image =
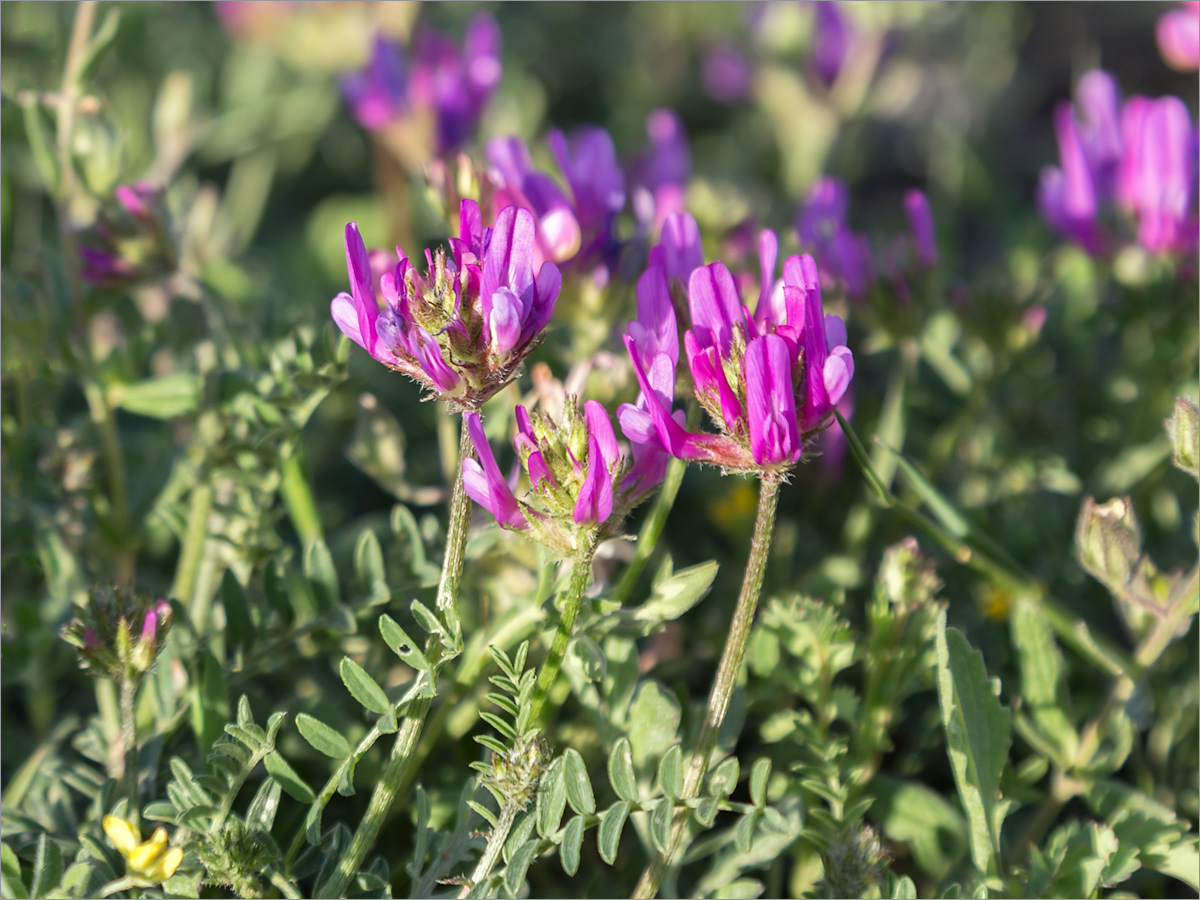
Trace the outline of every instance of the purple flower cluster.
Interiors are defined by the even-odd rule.
[[[354,222],[346,226],[345,238],[351,293],[340,293],[331,303],[331,313],[339,328],[377,360],[425,385],[435,397],[473,411],[515,377],[520,363],[536,347],[550,319],[561,287],[561,277],[554,263],[534,263],[535,223],[529,211],[518,207],[503,209],[493,228],[484,228],[478,204],[466,199],[460,205],[460,236],[450,241],[451,253],[426,251],[426,271],[420,274],[399,247],[394,267],[383,254],[369,255]]]
[[[1156,99],[1134,96],[1122,104],[1119,90],[1113,78],[1101,69],[1085,73],[1078,86],[1078,110],[1068,100],[1058,105],[1054,116],[1061,166],[1044,168],[1038,192],[1038,205],[1046,221],[1095,256],[1109,255],[1119,244],[1107,219],[1117,212],[1131,219],[1138,244],[1153,254],[1177,254],[1189,252],[1197,244],[1197,220],[1195,208],[1197,135],[1184,102],[1170,96]]]
[[[624,338],[642,391],[636,403],[623,405],[618,413],[624,432],[637,442],[656,443],[675,457],[714,464],[730,470],[783,474],[802,457],[803,442],[823,426],[850,383],[854,365],[841,318],[824,314],[816,265],[811,256],[792,256],[785,262],[782,281],[775,281],[778,240],[772,231],[760,234],[761,286],[754,314],[743,306],[732,275],[722,262],[694,267],[686,277],[691,326],[683,342],[697,397],[722,434],[687,432],[681,411],[673,411],[675,372],[678,363],[679,343],[668,278],[667,258],[696,260],[700,248],[662,247],[638,283],[638,317]],[[663,234],[697,235],[695,224],[668,220]]]
[[[516,206],[531,210],[537,223],[537,253],[539,258],[569,265],[576,272],[608,271],[613,267],[621,247],[615,236],[614,223],[632,192],[635,214],[641,226],[655,234],[670,211],[682,211],[691,162],[686,136],[680,118],[669,109],[652,110],[646,124],[649,146],[626,171],[619,161],[613,140],[606,130],[591,125],[578,128],[569,136],[558,130],[551,130],[546,140],[570,190],[564,191],[554,177],[535,168],[528,146],[518,137],[496,138],[487,143],[486,156],[494,209]]]
[[[530,483],[526,498],[519,500],[498,466],[477,414],[468,413],[467,428],[479,459],[463,460],[464,487],[468,495],[491,513],[505,527],[526,532],[545,545],[564,553],[579,551],[582,533],[590,534],[590,542],[616,533],[628,512],[662,481],[667,461],[666,453],[629,435],[634,442],[630,455],[622,452],[607,412],[601,404],[589,399],[579,411],[576,399],[568,396],[559,422],[537,411],[531,414],[523,405],[516,406],[517,433],[513,443],[520,466]]]
[[[935,267],[940,259],[932,210],[925,194],[918,190],[909,190],[904,197],[904,206],[910,229],[909,235],[895,242],[895,247],[877,259],[866,236],[851,229],[847,222],[848,190],[845,182],[830,176],[822,176],[811,187],[797,218],[797,230],[802,248],[811,250],[820,263],[820,277],[828,284],[839,284],[852,299],[863,299],[878,275],[886,273],[894,282],[903,280],[903,271],[909,268],[927,270]]]
[[[379,131],[404,120],[414,112],[431,112],[436,123],[437,153],[445,153],[460,145],[469,137],[501,77],[501,35],[495,20],[487,14],[479,14],[470,20],[461,52],[450,38],[430,30],[419,31],[415,41],[411,67],[407,65],[402,48],[393,39],[381,34],[376,37],[371,58],[364,70],[342,77],[343,94],[357,120],[368,130]]]

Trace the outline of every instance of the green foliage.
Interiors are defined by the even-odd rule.
[[[504,40],[502,76],[480,126],[448,155],[417,147],[438,125],[417,117],[373,133],[344,111],[338,77],[365,61],[377,30],[397,38],[412,82],[418,36],[434,28],[460,37],[477,5],[267,5],[239,20],[232,4],[14,4],[0,7],[4,136],[0,170],[0,480],[3,556],[0,894],[6,897],[219,896],[421,896],[629,896],[645,866],[668,854],[659,896],[1168,896],[1200,888],[1200,692],[1194,622],[1200,609],[1195,261],[1146,252],[1128,237],[1129,210],[1105,219],[1114,252],[1096,259],[1052,234],[1028,192],[1054,154],[1053,106],[1068,97],[1059,44],[1027,36],[1071,33],[1075,57],[1119,61],[1153,40],[1154,6],[841,4],[855,37],[851,61],[828,87],[813,66],[820,29],[809,4],[765,4],[748,17],[735,5],[491,6]],[[453,546],[458,418],[364,353],[329,321],[329,299],[347,288],[342,229],[353,219],[370,246],[400,246],[414,263],[459,230],[459,196],[479,197],[489,226],[494,191],[480,183],[487,137],[517,134],[573,203],[582,172],[560,173],[546,133],[593,121],[611,134],[627,197],[597,260],[559,259],[563,283],[550,329],[514,383],[480,410],[494,448],[511,439],[513,405],[550,412],[566,390],[615,410],[639,392],[621,342],[669,195],[647,182],[646,115],[674,108],[687,132],[691,170],[678,195],[699,225],[706,261],[723,260],[752,306],[758,224],[777,230],[782,258],[815,249],[826,310],[844,319],[855,364],[853,393],[782,485],[761,598],[729,697],[709,698],[749,551],[756,485],[675,460],[661,490],[588,562],[581,609],[544,697],[532,702],[560,625],[571,565],[470,508],[464,546]],[[825,250],[797,245],[798,205],[821,174],[849,183],[848,228],[870,248],[875,277],[852,298]],[[110,815],[136,821],[147,841],[160,822],[184,859],[161,883],[134,883],[101,824]],[[1195,81],[1149,59],[1117,73],[1124,96],[1179,94],[1195,120]],[[921,187],[937,213],[939,264],[916,267],[899,197]],[[146,230],[132,230],[115,188],[144,183],[156,188]],[[112,634],[95,627],[110,586],[142,598]],[[86,280],[80,248],[114,250],[129,277]],[[714,700],[728,701],[704,778],[693,752]],[[735,52],[748,73],[738,95],[717,76]],[[699,422],[683,357],[675,404]],[[161,597],[172,611],[142,638],[145,615]],[[131,666],[100,667],[110,636]],[[681,326],[690,303],[683,283],[671,285]]]

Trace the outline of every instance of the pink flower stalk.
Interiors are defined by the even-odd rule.
[[[342,93],[355,116],[367,130],[379,131],[401,121],[414,110],[428,110],[434,115],[437,132],[437,153],[443,154],[462,144],[471,134],[500,80],[502,72],[500,31],[494,19],[486,14],[478,14],[468,23],[462,53],[450,38],[427,29],[417,32],[411,68],[407,67],[401,45],[382,34],[376,36],[370,61],[364,70],[342,76]]]
[[[467,414],[468,431],[479,460],[463,460],[464,487],[468,495],[492,514],[503,527],[530,533],[533,538],[561,552],[576,552],[589,532],[592,540],[617,533],[627,513],[661,482],[666,467],[667,455],[656,446],[641,446],[637,436],[627,434],[633,442],[632,454],[623,454],[606,410],[597,401],[586,401],[580,414],[575,398],[567,399],[559,423],[539,412],[530,413],[523,405],[516,406],[517,433],[512,444],[530,486],[525,498],[519,500],[500,470],[476,413]]]
[[[651,424],[663,449],[675,457],[719,465],[725,469],[782,475],[802,457],[803,441],[822,428],[853,376],[853,361],[841,318],[824,314],[816,265],[811,256],[791,256],[785,264],[783,281],[776,284],[774,274],[778,243],[775,234],[765,231],[760,238],[761,290],[754,315],[742,304],[732,275],[721,261],[697,268],[689,275],[688,298],[693,327],[684,334],[684,345],[697,396],[722,434],[692,433],[685,430],[681,412],[672,412],[675,364],[678,348],[666,271],[654,262],[638,283],[639,317],[624,337],[642,391],[636,404],[622,407],[619,414],[625,433],[648,434]]]
[[[1061,165],[1043,169],[1037,202],[1045,220],[1096,257],[1109,254],[1118,240],[1101,222],[1108,210],[1115,206],[1136,222],[1136,241],[1151,253],[1182,254],[1196,246],[1197,222],[1195,211],[1196,137],[1187,108],[1178,98],[1130,98],[1122,108],[1118,88],[1109,74],[1097,69],[1083,76],[1078,87],[1080,117],[1067,101],[1054,110]]]
[[[1185,72],[1196,71],[1200,64],[1200,2],[1196,0],[1187,0],[1180,4],[1182,8],[1170,11],[1159,19],[1156,30],[1157,41],[1163,57],[1172,68]]]
[[[400,247],[395,267],[374,279],[371,261],[355,223],[346,226],[346,247],[351,293],[340,293],[331,303],[331,315],[341,331],[369,352],[373,358],[421,383],[438,399],[447,400],[460,409],[474,410],[515,378],[522,360],[537,346],[550,319],[561,285],[561,276],[553,262],[534,266],[534,220],[530,211],[514,206],[502,211],[493,228],[483,229],[478,203],[465,199],[460,206],[460,237],[451,240],[451,253],[426,251],[426,273],[418,273]]]

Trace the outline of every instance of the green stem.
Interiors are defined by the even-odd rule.
[[[415,700],[398,733],[386,767],[372,794],[366,811],[351,841],[336,868],[324,883],[318,886],[315,896],[323,898],[337,898],[344,897],[352,879],[368,853],[374,845],[385,818],[398,792],[398,785],[405,779],[408,767],[414,760],[413,752],[419,739],[431,702],[429,697]]]
[[[209,521],[213,502],[213,489],[203,472],[197,472],[197,480],[192,489],[190,505],[178,563],[171,591],[172,595],[186,605],[191,611],[199,567],[207,541]]]
[[[303,896],[296,883],[279,872],[273,867],[267,870],[267,876],[271,883],[279,890],[283,897],[293,900],[302,900]]]
[[[740,672],[763,581],[774,529],[779,483],[773,480],[762,480],[755,529],[748,562],[737,604],[718,670],[711,689],[706,713],[684,781],[680,800],[698,798],[700,786],[704,778]],[[675,814],[668,850],[657,854],[644,871],[633,897],[646,900],[655,896],[682,839],[691,812],[685,807]]]
[[[502,810],[496,825],[488,839],[487,846],[470,878],[469,884],[464,885],[458,896],[460,900],[465,900],[478,885],[489,876],[502,851],[517,815],[523,807],[514,800],[509,800]]]
[[[613,593],[613,599],[623,605],[631,594],[655,549],[678,493],[687,463],[683,460],[672,458],[650,513],[644,523],[635,546],[635,554]]]
[[[549,692],[554,686],[573,632],[575,623],[582,605],[584,592],[591,580],[593,549],[589,540],[588,552],[574,561],[569,584],[562,606],[561,617],[547,658],[541,667],[530,703],[529,723],[536,723]]]
[[[374,845],[389,810],[402,786],[407,784],[410,770],[416,761],[416,749],[433,699],[423,697],[414,701],[399,730],[386,767],[375,787],[363,817],[338,865],[325,882],[318,886],[317,897],[343,897],[366,855]],[[460,465],[453,487],[443,566],[437,594],[437,605],[455,648],[461,648],[461,626],[457,610],[457,595],[465,559],[465,548],[470,515],[470,502],[465,493]],[[463,460],[474,453],[464,415],[461,422],[459,455]]]
[[[92,0],[78,3],[66,55],[62,83],[58,100],[56,143],[59,169],[57,191],[59,231],[68,288],[77,326],[81,331],[86,323],[74,229],[70,215],[70,204],[76,188],[72,148],[77,106],[81,90],[80,79],[83,58],[92,30],[96,12],[96,3]]]
[[[99,432],[104,452],[112,524],[120,542],[120,552],[115,556],[116,583],[128,582],[132,574],[132,557],[129,552],[129,532],[128,481],[122,448],[113,410],[102,387],[89,376],[84,385],[85,396],[88,403],[90,415]]]
[[[456,647],[461,648],[461,622],[457,607],[457,595],[465,559],[465,549],[471,509],[470,499],[466,494],[462,476],[461,461],[474,457],[474,448],[469,436],[466,415],[461,415],[459,450],[458,455],[460,462],[456,469],[451,499],[444,561],[437,593],[437,607]]]
[[[294,447],[285,456],[281,464],[282,474],[280,491],[291,522],[303,544],[322,539],[322,531],[319,516],[309,482],[305,474],[299,447]]]
[[[136,828],[140,824],[140,805],[138,783],[138,769],[139,757],[137,741],[136,710],[137,682],[127,677],[121,682],[120,693],[121,734],[124,752],[124,764],[123,779],[128,800],[127,818]]]

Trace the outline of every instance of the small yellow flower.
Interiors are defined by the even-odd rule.
[[[148,840],[143,842],[138,828],[130,822],[117,816],[107,815],[102,822],[103,829],[113,844],[126,860],[128,875],[151,884],[159,883],[171,877],[182,861],[184,851],[179,846],[167,849],[168,837],[165,827],[157,827]]]

